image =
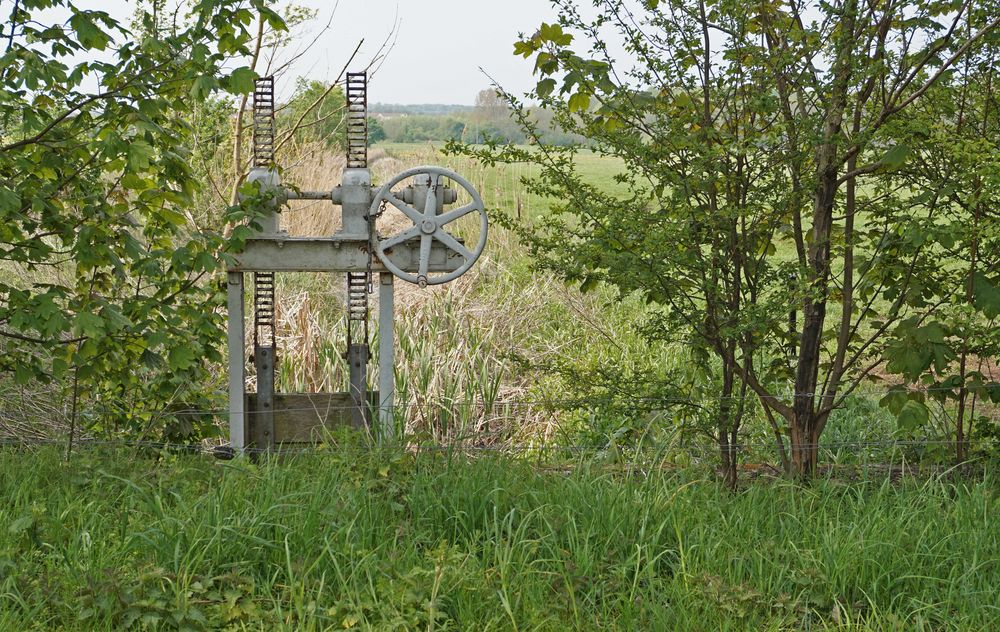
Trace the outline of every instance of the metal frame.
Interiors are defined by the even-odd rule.
[[[418,234],[379,241],[373,222],[382,198],[419,208],[424,222],[436,222],[445,205],[457,201],[456,191],[418,180],[415,185],[393,192],[390,184],[375,191],[367,164],[367,95],[365,73],[348,73],[348,165],[343,172],[341,184],[329,192],[301,192],[283,188],[273,161],[273,79],[259,79],[254,105],[254,166],[247,179],[272,192],[274,202],[259,224],[260,230],[245,242],[244,250],[235,254],[228,268],[229,419],[231,448],[238,454],[250,447],[269,450],[280,446],[282,433],[298,440],[326,422],[290,409],[289,402],[316,403],[349,408],[349,414],[336,417],[356,428],[370,428],[381,441],[391,441],[396,431],[394,357],[394,276],[410,277],[433,272],[451,280],[473,264],[463,242],[449,235],[435,235],[435,242]],[[276,348],[272,329],[269,345],[258,338],[262,309],[273,321],[275,301],[274,272],[314,272],[346,274],[348,281],[348,348],[344,351],[349,367],[349,392],[326,394],[276,394],[275,389]],[[327,200],[341,207],[342,228],[333,236],[292,238],[279,230],[280,205],[291,199]],[[256,394],[246,394],[245,302],[247,273],[254,274],[254,365],[258,374]],[[377,392],[369,391],[368,294],[378,288],[379,375]],[[430,173],[447,175],[471,192],[485,227],[476,250],[481,251],[486,238],[486,217],[479,195],[462,177],[437,167],[427,167]],[[420,171],[411,169],[391,181],[395,184]],[[435,198],[434,209],[424,209]],[[369,413],[378,412],[374,424]]]

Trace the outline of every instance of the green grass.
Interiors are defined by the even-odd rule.
[[[809,489],[778,481],[732,495],[693,469],[678,472],[611,470],[585,464],[549,470],[523,460],[382,453],[344,447],[264,465],[185,456],[147,457],[121,452],[83,452],[66,464],[55,450],[0,451],[0,630],[88,630],[133,629],[612,630],[985,630],[1000,627],[996,590],[1000,582],[1000,531],[992,524],[999,490],[994,479],[979,483],[907,482],[818,483]]]

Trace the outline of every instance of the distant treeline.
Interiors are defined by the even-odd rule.
[[[482,143],[491,138],[514,144],[525,144],[529,142],[522,128],[512,119],[509,107],[491,90],[484,90],[477,95],[475,106],[429,104],[411,105],[398,105],[376,104],[369,109],[381,124],[387,142],[411,143],[417,142],[459,140],[470,143]],[[563,132],[553,122],[551,113],[538,107],[530,113],[537,120],[542,142],[553,145],[566,145],[586,142],[583,137]]]
[[[394,114],[417,115],[440,116],[458,113],[467,113],[475,110],[474,106],[449,104],[412,104],[408,105],[400,104],[387,104],[377,103],[369,106],[369,112],[373,114]]]
[[[459,140],[471,143],[481,143],[489,139],[498,139],[504,142],[515,144],[527,144],[528,140],[522,129],[511,119],[487,120],[476,117],[474,113],[449,115],[418,115],[398,116],[379,119],[385,133],[385,141],[390,142],[408,143],[417,142]],[[547,123],[541,126],[541,139],[544,143],[554,145],[565,145],[587,142],[581,137],[560,131],[550,124],[551,116],[541,110],[539,118],[544,118]]]
[[[377,104],[369,108],[369,142],[373,144],[382,142],[412,143],[457,140],[478,145],[492,139],[511,144],[529,144],[528,139],[522,127],[518,125],[506,103],[498,99],[493,91],[485,90],[478,95],[474,106],[434,104],[402,105]],[[344,113],[346,100],[341,86],[332,86],[317,81],[299,80],[293,97],[279,109],[279,117],[289,128],[300,122],[293,139],[297,143],[320,142],[332,147],[343,148],[345,142]],[[562,146],[588,142],[583,137],[562,131],[553,121],[552,113],[541,108],[534,108],[529,113],[537,122],[540,138],[543,143]]]

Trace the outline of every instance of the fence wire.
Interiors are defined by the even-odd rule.
[[[679,397],[536,398],[448,401],[409,401],[389,407],[399,430],[419,415],[426,424],[448,419],[444,428],[429,428],[393,439],[392,444],[412,452],[484,454],[491,453],[547,457],[616,456],[620,458],[719,461],[724,451],[738,459],[777,462],[779,457],[778,444],[767,425],[757,429],[754,437],[723,446],[703,432],[681,435],[680,424],[667,417],[649,420],[645,414],[668,414],[671,407],[687,405],[703,406],[734,401],[761,399],[754,394],[743,397]],[[231,409],[179,407],[175,410],[160,408],[152,410],[92,406],[76,412],[76,426],[84,430],[71,441],[64,433],[42,437],[30,432],[30,423],[39,420],[39,411],[9,408],[0,410],[0,447],[25,447],[58,446],[69,448],[141,449],[210,454],[227,458],[235,454],[222,439],[185,442],[110,437],[86,430],[97,420],[127,416],[142,420],[151,427],[161,420],[212,417],[222,435]],[[833,434],[829,440],[795,446],[800,449],[818,449],[826,462],[852,456],[861,462],[870,459],[902,460],[932,451],[943,453],[957,449],[959,442],[951,438],[904,438],[896,436],[879,436],[848,440]],[[630,406],[642,420],[634,429],[629,440],[593,439],[581,443],[580,416],[608,414],[627,417]],[[284,444],[279,451],[285,455],[335,451],[370,451],[371,443],[343,441],[327,431],[315,438],[325,440],[326,445]],[[354,404],[324,405],[282,408],[267,411],[243,410],[244,417],[285,412],[325,414],[355,410]],[[542,414],[551,422],[543,435],[533,438],[532,432],[518,425],[516,417]],[[979,437],[964,439],[960,444],[969,455],[985,448],[999,449],[991,441]],[[864,401],[877,406],[878,396],[851,394],[851,401]],[[50,419],[53,427],[68,428],[69,412],[62,411],[63,419]],[[558,417],[565,412],[578,414],[566,428]],[[674,435],[647,441],[650,434],[661,431]],[[791,454],[787,436],[782,436],[784,454]],[[997,406],[990,409],[992,424],[997,422]],[[491,424],[505,423],[501,430],[489,430]],[[250,447],[245,452],[255,454],[265,451]],[[909,389],[914,392],[955,389]]]
[[[630,404],[649,406],[654,405],[668,406],[718,404],[729,404],[766,401],[787,403],[797,398],[825,398],[825,393],[796,393],[789,391],[765,396],[753,393],[732,396],[710,395],[698,397],[652,396],[631,396],[620,398],[610,394],[606,397],[594,397],[529,399],[458,401],[409,402],[392,406],[396,410],[425,408],[429,406],[441,408],[465,408],[532,407],[556,410],[614,405],[619,406]],[[116,408],[92,408],[76,413],[79,415],[114,414],[183,416],[229,415],[230,408],[192,409],[182,406],[177,410],[159,408],[155,410]],[[951,387],[935,387],[919,388],[898,386],[893,392],[912,394],[956,393],[958,389]],[[876,402],[882,398],[878,395],[848,394],[833,397],[834,401],[844,402],[861,400]],[[348,404],[322,408],[325,410],[343,410],[354,409],[353,405]],[[12,410],[0,410],[0,419],[24,412]],[[281,408],[282,411],[290,412],[315,410],[316,406],[301,408]],[[308,393],[294,393],[298,395],[311,395]],[[217,393],[220,398],[225,394]]]

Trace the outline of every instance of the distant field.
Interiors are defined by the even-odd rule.
[[[480,181],[495,186],[497,177],[503,175],[510,179],[512,185],[519,177],[526,176],[530,177],[537,174],[537,168],[529,165],[499,166],[495,168],[484,168],[464,158],[445,157],[442,152],[445,143],[429,143],[378,143],[375,147],[405,160],[419,157],[429,160],[433,160],[435,164],[447,164],[457,167],[458,171],[466,176],[470,169],[473,173],[486,175]],[[614,176],[625,169],[623,161],[598,155],[588,150],[581,150],[578,155],[577,167],[594,186],[612,192],[625,193],[625,188],[614,180]],[[506,195],[493,199],[495,211],[510,213],[516,212],[516,198]],[[527,200],[531,209],[536,213],[547,208],[551,202],[531,195]],[[489,194],[491,190],[487,189],[484,193]]]
[[[878,630],[911,631],[990,630],[999,628],[1000,536],[994,523],[997,481],[951,484],[943,482],[819,482],[809,491],[785,482],[760,483],[741,493],[726,493],[705,470],[693,467],[677,471],[578,462],[549,471],[522,460],[368,452],[345,446],[264,466],[189,456],[79,451],[68,465],[59,451],[4,448],[0,458],[0,630],[689,630]]]

